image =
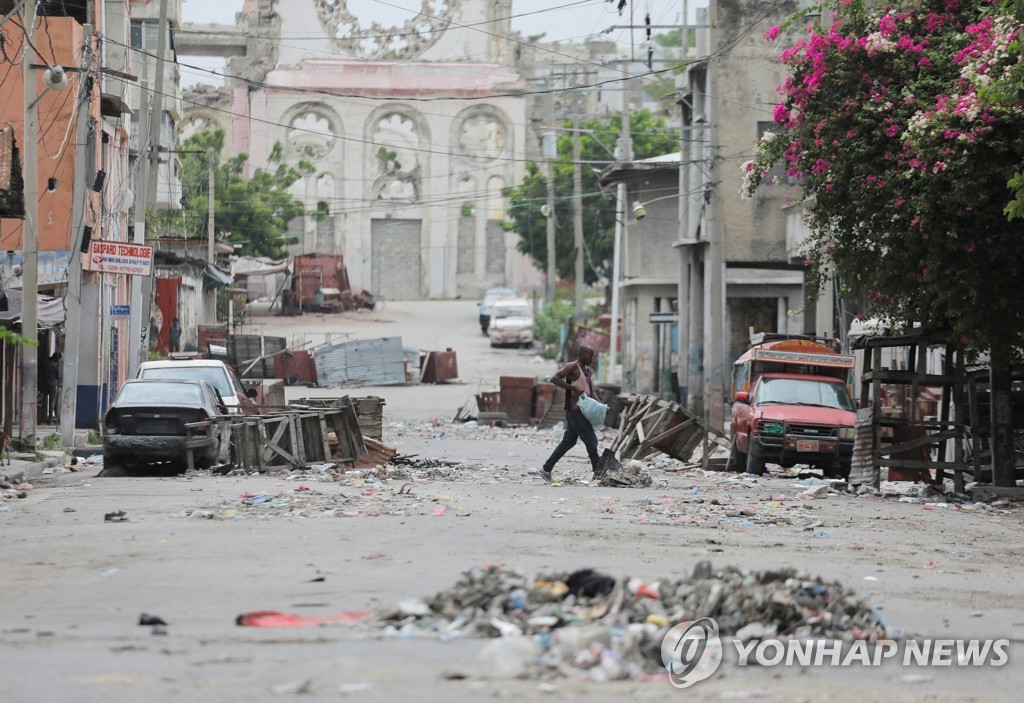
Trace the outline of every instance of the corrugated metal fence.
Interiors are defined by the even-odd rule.
[[[351,341],[335,345],[319,347],[313,351],[319,385],[323,387],[352,386],[401,385],[406,382],[402,337],[383,338]]]

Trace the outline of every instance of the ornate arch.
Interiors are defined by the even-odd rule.
[[[365,126],[370,159],[368,172],[373,180],[371,198],[376,200],[419,201],[421,192],[425,160],[423,151],[430,142],[429,130],[425,120],[418,112],[400,104],[383,105],[370,115]]]
[[[468,163],[476,165],[488,165],[510,152],[512,137],[511,122],[505,112],[493,105],[483,104],[469,107],[463,110],[452,120],[451,143],[459,158]]]
[[[286,126],[285,142],[288,153],[293,157],[317,161],[324,160],[340,147],[340,141],[336,135],[343,133],[343,125],[340,117],[334,109],[322,102],[311,101],[294,105],[283,113],[282,121]]]

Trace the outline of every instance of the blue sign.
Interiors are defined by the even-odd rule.
[[[110,305],[110,313],[111,317],[130,317],[130,305]]]

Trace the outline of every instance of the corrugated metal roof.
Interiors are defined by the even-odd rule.
[[[405,363],[401,336],[363,340],[356,340],[328,346],[322,346],[313,351],[319,384],[323,387],[377,385],[400,385],[405,383]]]

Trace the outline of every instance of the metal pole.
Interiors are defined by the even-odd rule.
[[[83,231],[86,194],[85,182],[94,164],[94,152],[89,152],[94,143],[89,137],[91,95],[83,89],[90,82],[83,80],[80,84],[77,109],[75,164],[75,181],[73,185],[72,213],[67,292],[65,299],[65,336],[59,418],[61,444],[65,447],[74,447],[74,442],[77,406],[79,352],[83,341],[81,337],[81,300],[83,275],[80,246],[75,246],[77,234],[82,235]],[[83,46],[91,61],[92,25],[83,25]]]
[[[32,340],[38,340],[37,319],[38,255],[38,198],[37,111],[34,104],[37,98],[37,77],[30,58],[32,51],[28,44],[32,37],[36,20],[35,2],[25,4],[23,28],[27,39],[23,64],[24,97],[24,199],[22,302],[22,335]],[[37,401],[38,347],[34,344],[21,346],[22,363],[20,425],[20,435],[22,443],[31,449],[35,447],[36,422],[38,407]]]
[[[579,118],[573,115],[573,212],[575,259],[575,315],[577,323],[582,321],[584,316],[584,304],[583,300],[584,284],[584,248],[582,206],[582,189],[580,164],[581,158]]]
[[[136,194],[134,206],[135,223],[133,240],[135,244],[144,245],[146,233],[146,209],[148,204],[149,154],[149,132],[150,128],[149,107],[149,80],[143,79],[140,84],[139,99],[139,129],[137,137],[139,165],[139,170],[135,190]],[[140,363],[148,359],[149,337],[149,309],[143,302],[148,300],[145,296],[146,278],[139,276],[131,276],[131,300],[130,307],[128,377],[133,378],[137,376]]]

